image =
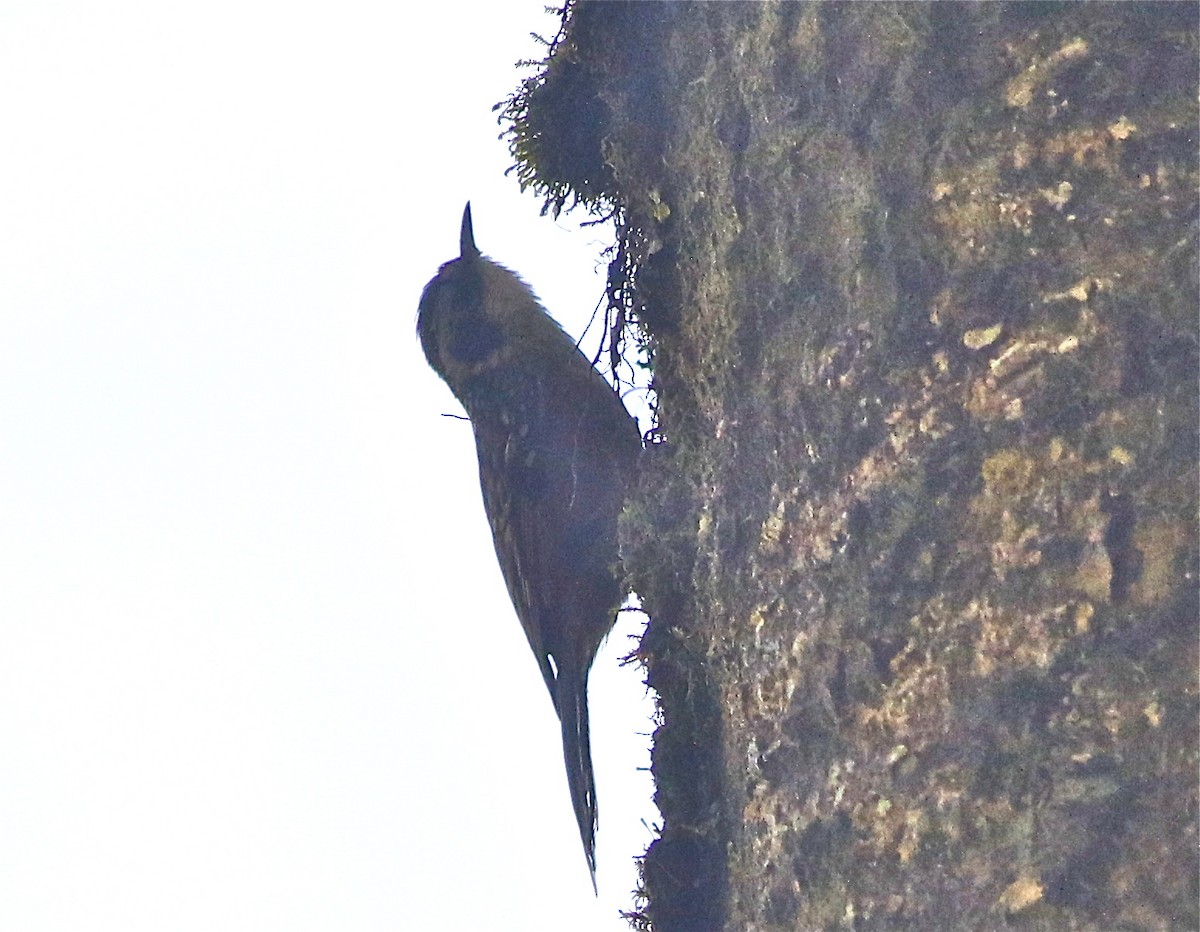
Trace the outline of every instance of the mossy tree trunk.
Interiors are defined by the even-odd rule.
[[[646,915],[656,929],[1197,929],[1197,7],[1193,4],[578,4],[544,78],[527,97],[527,153],[545,170],[536,183],[621,204],[633,281],[624,283],[651,340],[662,436],[623,523],[625,564],[653,619],[642,649],[664,715],[653,757],[664,830],[646,857]]]

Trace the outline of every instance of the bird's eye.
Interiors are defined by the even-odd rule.
[[[451,332],[447,348],[451,356],[461,363],[468,365],[476,365],[484,361],[503,346],[503,335],[500,327],[481,315],[472,315],[461,319],[460,325]]]

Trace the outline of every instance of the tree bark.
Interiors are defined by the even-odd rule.
[[[570,8],[543,79],[527,85],[516,135],[527,181],[551,195],[618,205],[624,222],[618,293],[633,307],[650,342],[661,435],[623,522],[623,561],[652,618],[641,652],[663,713],[653,755],[663,832],[645,857],[645,921],[657,929],[1198,929],[1197,906],[1197,368],[1197,5],[1185,4],[580,3]]]

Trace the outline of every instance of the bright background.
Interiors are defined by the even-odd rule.
[[[121,930],[618,930],[654,814],[647,766],[651,708],[636,668],[617,666],[643,619],[626,613],[592,673],[593,738],[600,800],[600,899],[593,898],[568,799],[555,716],[500,579],[481,505],[469,425],[440,415],[461,410],[421,357],[413,329],[421,287],[457,249],[460,208],[470,198],[481,250],[521,272],[570,332],[580,334],[604,286],[600,254],[612,232],[539,217],[539,202],[503,174],[510,161],[490,107],[516,87],[515,61],[544,54],[528,35],[556,31],[542,0],[444,4],[4,0],[0,5],[0,930]]]

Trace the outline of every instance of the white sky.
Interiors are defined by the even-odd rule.
[[[557,721],[500,579],[480,501],[469,425],[439,415],[460,410],[421,356],[414,332],[419,292],[440,263],[456,255],[460,211],[471,199],[480,249],[521,272],[570,331],[579,334],[604,286],[598,263],[606,234],[538,216],[539,203],[502,174],[510,161],[489,108],[517,84],[516,59],[541,56],[528,33],[555,31],[542,0],[475,3],[110,2],[7,0],[0,4],[0,787],[0,928],[17,932],[115,930],[618,930],[634,881],[632,859],[650,841],[649,706],[635,668],[617,669],[639,619],[626,615],[592,672],[593,737],[600,806],[600,900],[593,898],[566,790]]]

